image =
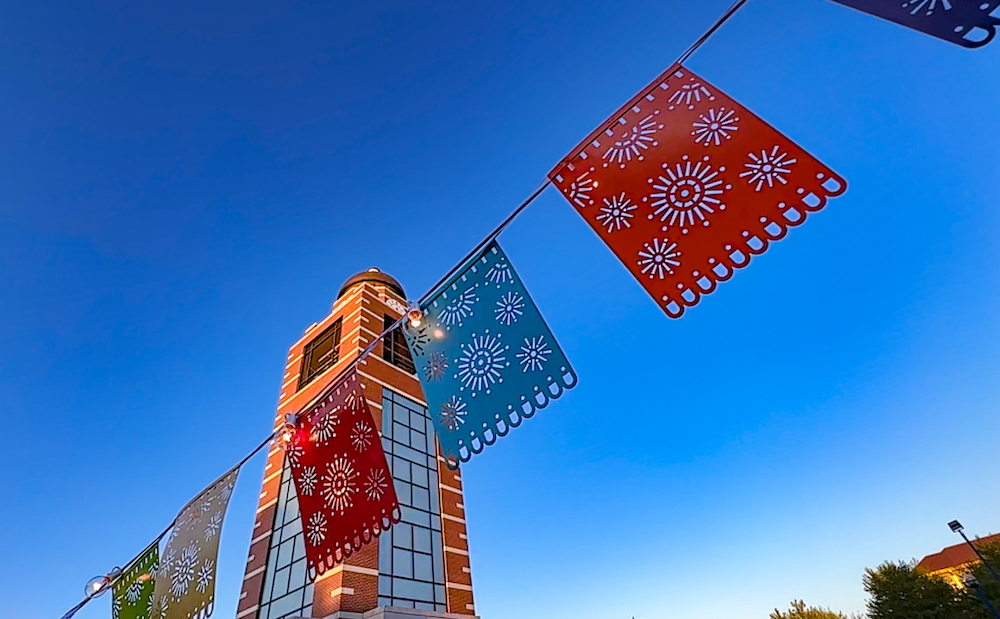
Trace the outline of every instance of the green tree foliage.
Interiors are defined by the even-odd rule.
[[[863,579],[864,588],[870,596],[867,605],[869,619],[991,619],[986,610],[975,596],[966,590],[953,587],[946,581],[917,571],[914,563],[898,562],[886,562],[874,569],[866,569]]]
[[[827,609],[816,607],[807,607],[803,600],[795,600],[791,602],[791,607],[786,613],[776,609],[770,614],[769,619],[861,619],[855,616],[849,616]]]

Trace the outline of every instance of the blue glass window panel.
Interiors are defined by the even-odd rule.
[[[388,607],[395,606],[392,599],[387,597],[381,597],[381,595],[378,599],[378,605],[382,607]]]
[[[275,600],[271,604],[271,609],[270,613],[272,618],[277,618],[284,617],[301,610],[303,597],[303,591],[302,589]]]
[[[290,564],[293,556],[294,541],[290,539],[281,543],[278,552],[278,557],[277,566],[279,569],[285,567]]]
[[[414,578],[418,580],[427,581],[433,581],[433,574],[431,556],[428,554],[414,553],[413,557],[414,563]]]
[[[412,506],[411,490],[412,486],[406,482],[394,480],[394,484],[398,500],[401,506]]]
[[[413,466],[412,469],[411,480],[414,485],[424,488],[428,488],[428,472],[425,466]]]
[[[410,473],[410,462],[407,461],[399,457],[392,457],[393,463],[393,467],[392,472],[395,479],[406,481],[410,481],[411,478]]]
[[[427,489],[414,486],[410,488],[412,493],[411,500],[412,500],[411,505],[416,508],[424,510],[430,510],[429,494]]]
[[[284,595],[288,589],[288,579],[290,571],[290,567],[287,567],[280,569],[275,573],[274,584],[271,597],[274,599]]]
[[[390,532],[396,527],[392,527],[381,534],[378,539],[379,547],[379,570],[387,573],[391,572],[391,550],[393,543],[393,539]]]
[[[436,601],[441,602],[447,603],[446,591],[444,585],[435,585],[436,595]]]
[[[396,576],[412,578],[413,574],[413,566],[412,551],[397,548],[393,548],[393,574]],[[394,590],[393,596],[397,596],[400,594]],[[396,583],[394,581],[394,589]]]
[[[426,455],[400,443],[395,443],[393,453],[411,462],[421,464],[425,461]]]
[[[301,560],[292,564],[289,579],[289,589],[298,588],[304,586],[306,582],[306,575],[307,573],[305,560]]]
[[[393,578],[393,596],[396,598],[403,598],[411,600],[433,602],[433,585],[429,583],[419,582],[403,578]]]
[[[393,546],[399,548],[411,550],[413,549],[413,526],[405,523],[399,523],[393,527],[394,531],[393,540]]]
[[[434,611],[434,604],[426,602],[415,602],[415,609],[427,610]]]
[[[401,506],[402,521],[408,523],[430,528],[430,515],[426,512],[416,510],[410,507]]]
[[[384,575],[379,575],[378,580],[378,594],[381,596],[391,596],[391,577]]]
[[[413,537],[412,548],[415,550],[426,553],[432,553],[431,540],[431,533],[430,529],[419,527],[413,527]]]
[[[441,534],[439,531],[433,531],[431,535],[431,540],[433,553],[432,554],[435,559],[433,567],[434,573],[434,582],[443,582],[444,578],[442,560],[443,562],[443,552]]]
[[[409,409],[399,405],[393,404],[393,420],[399,423],[403,428],[408,427],[409,419]]]
[[[531,416],[578,383],[576,374],[506,256],[495,241],[485,248],[479,257],[447,282],[426,306],[426,319],[419,330],[407,329],[406,334],[420,377],[441,449],[447,459],[466,461]]]

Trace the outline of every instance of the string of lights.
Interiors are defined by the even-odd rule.
[[[288,414],[266,439],[218,478],[212,485],[243,465],[268,445],[276,443],[283,448],[291,442],[300,417],[338,388],[386,336],[407,321],[415,328],[422,324],[426,305],[450,278],[476,258],[480,251],[499,236],[529,206],[553,183],[550,179],[546,179],[479,243],[458,262],[417,301],[411,301],[406,313],[380,332],[350,363],[340,370],[329,386],[296,413]],[[64,614],[60,619],[70,619],[91,600],[101,596],[114,586],[115,582],[154,545],[159,544],[176,524],[172,522],[140,552],[122,567],[116,567],[106,574],[92,578],[86,585],[84,599]],[[736,0],[710,28],[684,52],[672,66],[678,66],[687,60],[717,32],[749,0]]]

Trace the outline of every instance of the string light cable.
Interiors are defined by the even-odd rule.
[[[272,433],[234,466],[230,468],[208,487],[212,486],[231,472],[240,468],[263,448],[273,443],[285,448],[293,437],[294,431],[304,414],[338,388],[344,381],[387,335],[408,321],[414,327],[420,327],[427,304],[446,283],[449,279],[475,259],[483,248],[493,241],[512,224],[515,219],[551,185],[551,180],[547,178],[481,241],[420,297],[419,301],[410,303],[407,311],[389,326],[385,328],[347,365],[338,373],[329,386],[296,413],[288,414]],[[119,578],[154,545],[158,544],[174,528],[174,520],[156,538],[122,568],[115,567],[108,574],[92,578],[86,585],[84,599],[60,618],[69,619],[92,599],[99,597],[112,588]],[[736,0],[711,27],[680,56],[673,66],[678,66],[684,63],[702,46],[749,0]]]

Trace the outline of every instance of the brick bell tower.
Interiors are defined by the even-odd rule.
[[[295,488],[282,450],[273,447],[268,453],[236,619],[357,619],[373,617],[432,617],[475,614],[460,471],[448,471],[440,452],[416,371],[402,333],[398,329],[388,335],[358,367],[360,381],[382,439],[402,511],[402,521],[331,570],[311,581],[306,566],[303,534]],[[384,329],[406,312],[405,291],[395,279],[373,267],[346,280],[329,315],[311,326],[289,349],[274,422],[276,429],[287,413],[297,413],[322,391]]]

